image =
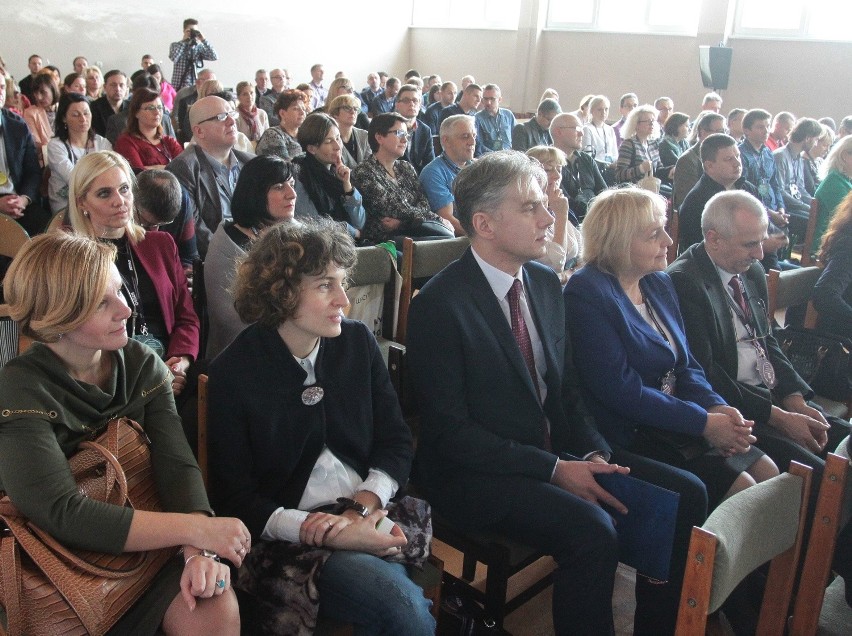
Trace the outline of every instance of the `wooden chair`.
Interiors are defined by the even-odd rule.
[[[199,374],[198,379],[197,393],[198,397],[197,430],[197,461],[200,468],[205,489],[209,489],[208,480],[208,465],[207,420],[208,409],[207,406],[207,394],[208,376],[205,374]]]
[[[812,245],[816,228],[816,224],[819,214],[819,201],[815,197],[812,201],[809,212],[809,218],[807,226],[802,249],[800,262],[802,266],[809,266],[814,264],[815,260],[812,254]]]
[[[417,290],[415,286],[417,282],[436,274],[449,264],[460,257],[469,244],[467,237],[429,241],[415,241],[405,236],[403,243],[403,249],[401,269],[402,280],[397,325],[394,340],[399,343],[405,345],[407,331],[408,313],[411,301]]]
[[[811,468],[791,461],[789,472],[746,489],[724,501],[713,512],[701,528],[693,528],[688,555],[675,634],[705,635],[708,614],[716,611],[745,576],[770,559],[771,563],[757,629],[758,636],[783,635],[786,626],[788,610],[803,539],[811,481]]]
[[[206,350],[210,327],[207,306],[206,288],[204,276],[204,262],[199,258],[195,258],[192,264],[192,278],[190,290],[194,309],[199,320],[199,358],[202,359],[206,358]]]
[[[671,202],[669,204],[669,221],[667,230],[673,242],[667,249],[667,261],[670,265],[675,260],[678,254],[679,228],[679,212],[673,209]]]
[[[51,232],[61,230],[66,223],[65,218],[67,208],[63,208],[54,214],[47,226],[44,232]]]
[[[791,636],[811,636],[817,633],[817,628],[830,574],[837,536],[841,523],[849,462],[849,458],[832,453],[827,457],[799,585],[789,632]]]

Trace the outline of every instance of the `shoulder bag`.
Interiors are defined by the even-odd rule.
[[[0,603],[6,609],[9,635],[69,636],[104,635],[142,595],[160,570],[178,551],[173,548],[115,555],[67,548],[22,515],[5,494],[0,501],[0,571]],[[149,448],[150,441],[141,426],[127,417],[110,421],[105,431],[93,441],[83,441],[69,463],[80,492],[92,499],[139,510],[161,511],[159,498],[154,481]]]

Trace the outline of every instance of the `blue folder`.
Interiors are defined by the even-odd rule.
[[[668,581],[676,518],[680,494],[627,475],[614,473],[595,475],[597,482],[627,507],[628,514],[624,515],[608,506],[603,506],[613,518],[619,539],[619,561],[633,568],[645,576],[662,581]]]

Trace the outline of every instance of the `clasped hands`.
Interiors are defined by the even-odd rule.
[[[748,452],[752,444],[756,442],[756,438],[752,434],[753,421],[744,419],[741,413],[735,408],[728,405],[719,405],[709,408],[703,436],[710,444],[721,452],[724,456],[729,457],[735,454]]]

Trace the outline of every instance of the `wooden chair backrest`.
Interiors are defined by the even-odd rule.
[[[804,239],[804,243],[802,248],[801,263],[802,267],[813,265],[815,261],[812,255],[812,245],[816,228],[816,224],[819,213],[819,201],[815,197],[812,201],[809,212],[809,218]]]

